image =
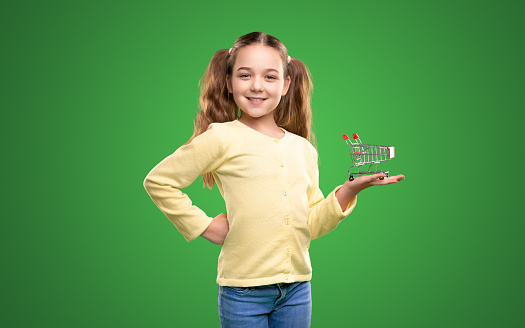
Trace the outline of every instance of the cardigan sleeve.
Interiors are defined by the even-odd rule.
[[[336,191],[342,187],[342,185],[338,186],[325,198],[322,192],[319,188],[319,175],[317,151],[313,147],[311,147],[313,158],[313,170],[312,185],[309,187],[308,194],[309,209],[308,224],[311,234],[311,238],[312,240],[320,237],[335,229],[340,222],[351,213],[356,204],[356,196],[351,200],[343,212],[335,195]]]
[[[197,136],[189,143],[182,146],[155,166],[146,177],[143,184],[148,194],[156,205],[175,226],[188,242],[194,240],[206,230],[211,223],[213,219],[196,206],[192,205],[190,198],[179,189],[189,186],[198,176],[216,169],[227,159],[231,138],[228,128],[223,125],[214,123],[209,125],[208,130]]]

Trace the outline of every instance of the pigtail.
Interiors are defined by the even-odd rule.
[[[235,120],[237,107],[232,97],[228,91],[226,82],[228,49],[223,49],[215,53],[210,62],[206,71],[199,82],[200,90],[200,109],[194,121],[194,131],[192,136],[186,144],[190,143],[195,137],[207,130],[209,125],[216,122],[222,123]],[[211,189],[215,183],[212,173],[208,172],[202,176],[204,185]]]
[[[198,112],[194,122],[194,133],[189,142],[196,136],[207,130],[209,124],[216,122],[222,123],[236,119],[236,106],[234,101],[227,88],[226,78],[227,72],[227,63],[228,49],[223,49],[215,53],[210,62],[206,71],[199,81],[200,91],[200,111]]]
[[[277,125],[306,139],[313,142],[313,133],[311,130],[312,119],[311,108],[311,94],[313,87],[309,71],[305,64],[300,60],[292,57],[287,67],[287,72],[291,80],[288,92],[281,100],[279,105],[274,112],[274,117]]]

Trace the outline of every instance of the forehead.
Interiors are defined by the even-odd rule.
[[[234,66],[234,71],[241,67],[249,67],[253,69],[274,69],[282,72],[283,65],[282,60],[280,56],[278,51],[273,48],[267,46],[257,45],[251,45],[240,48],[237,53],[236,60]]]

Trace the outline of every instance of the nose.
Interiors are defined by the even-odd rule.
[[[262,92],[263,90],[262,84],[260,80],[260,78],[256,77],[252,80],[251,89],[251,91],[256,92]]]

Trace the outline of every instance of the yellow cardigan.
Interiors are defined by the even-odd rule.
[[[154,167],[144,180],[144,186],[153,201],[188,241],[192,241],[207,229],[216,213],[211,217],[192,204],[191,199],[179,189],[189,186],[199,175],[211,171],[226,205],[229,231],[219,256],[217,283],[223,286],[236,286],[243,287],[264,285],[284,282],[307,281],[311,279],[312,271],[308,250],[311,241],[333,230],[355,207],[355,197],[343,212],[334,194],[341,186],[336,187],[325,199],[319,187],[317,152],[307,140],[283,129],[285,136],[280,139],[273,139],[235,120],[231,122],[210,124],[208,130],[193,139],[191,143],[182,146]]]

